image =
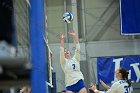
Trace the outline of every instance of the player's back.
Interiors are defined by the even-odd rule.
[[[120,80],[116,82],[115,82],[106,93],[131,93],[132,91],[131,87],[129,87],[128,83],[124,80]]]

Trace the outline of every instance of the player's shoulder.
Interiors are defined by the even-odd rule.
[[[124,80],[119,80],[114,83],[113,84],[113,85],[118,86],[121,84],[127,82]]]
[[[128,83],[124,80],[119,80],[117,81],[113,84],[118,85],[126,84]]]
[[[113,83],[112,86],[116,86],[120,84],[119,81],[117,81]]]

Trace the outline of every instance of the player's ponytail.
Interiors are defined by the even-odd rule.
[[[130,88],[131,85],[131,83],[128,79],[128,76],[129,72],[127,72],[127,70],[123,68],[120,68],[119,71],[122,75],[122,78],[124,81],[125,79],[128,84]]]
[[[131,83],[127,78],[126,82],[127,82],[130,88],[131,84]]]

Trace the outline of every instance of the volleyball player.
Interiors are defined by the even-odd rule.
[[[72,37],[74,42],[75,42],[76,46],[76,48],[74,56],[72,58],[72,55],[70,51],[66,49],[64,49],[64,45],[65,35],[63,34],[61,34],[60,39],[60,62],[63,72],[64,70],[65,77],[66,93],[73,93],[77,92],[82,93],[87,93],[86,89],[84,85],[84,80],[83,82],[84,78],[82,72],[80,70],[80,45],[77,37],[75,33],[73,32],[68,32],[68,34]]]
[[[109,90],[105,92],[97,90],[96,87],[96,85],[92,84],[91,88],[90,89],[94,91],[96,93],[131,93],[132,91],[131,83],[128,79],[128,76],[129,72],[127,72],[124,68],[121,68],[117,69],[115,73],[116,77],[118,80],[119,81],[117,81],[110,87],[107,85],[101,80],[100,81],[103,86],[107,89]]]

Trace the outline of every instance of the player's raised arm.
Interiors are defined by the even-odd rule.
[[[100,79],[100,83],[107,89],[111,88],[106,84],[104,83],[105,82]]]
[[[74,32],[70,31],[68,32],[70,36],[71,34],[71,37],[74,39],[72,40],[76,43],[76,47],[75,54],[76,58],[80,63],[80,46],[79,41],[77,36]]]
[[[65,36],[66,35],[62,34],[60,36],[60,64],[63,64],[65,60],[64,49],[64,44]]]

